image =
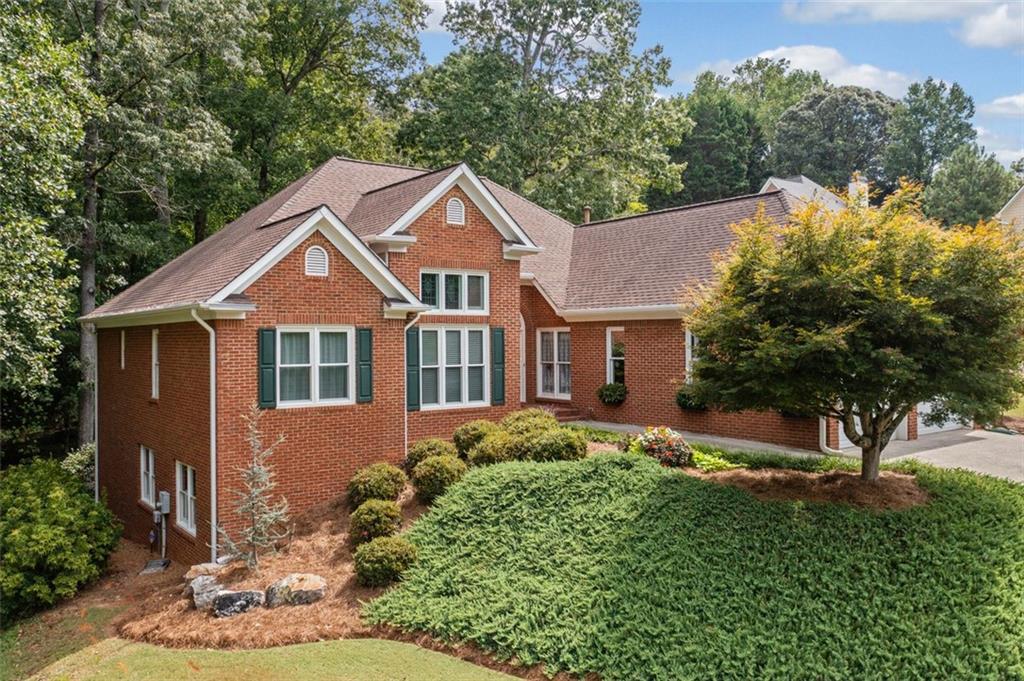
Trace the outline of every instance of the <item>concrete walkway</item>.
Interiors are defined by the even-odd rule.
[[[1024,436],[981,430],[962,429],[925,435],[916,440],[892,440],[883,453],[883,461],[893,461],[913,458],[942,468],[960,468],[1024,483]],[[775,452],[798,456],[821,456],[818,452],[790,448],[749,440],[718,437],[699,433],[681,432],[687,440],[728,449]],[[579,424],[617,432],[638,433],[645,429],[639,426],[592,421],[578,421]],[[860,451],[856,448],[843,449],[843,454],[856,459],[860,459]]]

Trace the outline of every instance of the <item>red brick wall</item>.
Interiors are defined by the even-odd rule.
[[[172,505],[167,536],[169,555],[181,561],[198,562],[209,559],[210,522],[209,475],[209,357],[207,332],[194,322],[158,325],[160,370],[159,399],[151,398],[151,325],[125,328],[125,369],[120,368],[120,329],[100,329],[98,333],[98,422],[99,483],[110,507],[125,525],[125,537],[146,543],[152,525],[152,512],[140,502],[140,444],[151,448],[155,453],[156,489],[170,492]],[[196,468],[196,538],[175,526],[176,507],[175,460]]]
[[[756,440],[790,447],[817,449],[818,427],[816,419],[786,417],[774,412],[751,412],[729,413],[712,410],[700,412],[679,410],[674,397],[685,376],[685,331],[678,320],[651,320],[567,323],[556,315],[534,286],[523,286],[524,316],[527,322],[526,345],[528,400],[536,400],[536,329],[542,327],[571,327],[572,405],[581,410],[587,419],[638,425],[666,425],[686,431],[728,437]],[[625,335],[627,400],[621,405],[610,408],[599,401],[595,392],[607,381],[606,364],[606,331],[607,327],[623,327]]]

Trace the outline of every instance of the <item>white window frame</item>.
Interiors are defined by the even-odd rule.
[[[612,353],[612,338],[614,333],[618,332],[625,333],[624,327],[606,327],[606,383],[614,383],[614,361],[621,361],[625,366],[625,357],[617,358],[613,358]]]
[[[453,225],[465,225],[465,215],[466,211],[465,202],[456,197],[452,197],[446,202],[445,213],[446,224]],[[458,209],[459,214],[458,219],[452,219],[452,210],[453,204],[458,204]]]
[[[155,452],[150,448],[140,444],[139,468],[140,490],[140,502],[150,508],[155,508],[157,494],[156,487]]]
[[[692,362],[699,357],[699,353],[697,349],[700,343],[699,338],[687,329],[685,331],[685,383],[692,383],[693,377],[692,366]]]
[[[349,405],[355,403],[355,382],[357,370],[355,355],[355,327],[346,325],[307,325],[297,326],[285,325],[276,328],[275,356],[275,387],[277,408],[297,408],[315,406]],[[282,400],[280,374],[282,366],[281,361],[281,333],[308,333],[310,346],[309,364],[305,365],[286,365],[290,366],[308,366],[310,370],[310,400]],[[320,333],[347,332],[348,398],[319,398],[319,367],[324,366],[347,366],[339,363],[320,364]]]
[[[126,339],[126,332],[123,328],[120,331],[120,369],[125,370]]]
[[[489,327],[485,325],[442,325],[428,324],[419,326],[419,358],[421,375],[420,386],[420,410],[427,411],[453,409],[476,408],[490,405],[490,375],[491,371]],[[438,354],[437,363],[426,368],[437,368],[438,382],[438,402],[434,404],[424,403],[422,374],[423,364],[423,350],[422,335],[423,331],[438,331]],[[461,369],[461,397],[459,401],[447,401],[445,371],[456,366]],[[468,372],[470,366],[483,368],[483,400],[468,401],[469,389]],[[447,365],[446,360],[447,331],[460,331],[461,361],[459,365]],[[469,348],[468,339],[470,331],[480,331],[482,336],[482,346],[483,364],[469,364]]]
[[[544,327],[536,329],[535,361],[536,359],[536,395],[543,398],[561,400],[571,400],[571,387],[569,392],[560,392],[560,382],[558,366],[566,363],[569,367],[571,385],[572,366],[571,327]],[[554,393],[543,393],[541,337],[542,333],[551,332],[553,337]],[[568,333],[570,338],[570,358],[567,363],[559,360],[558,351],[558,333]]]
[[[327,277],[329,274],[330,263],[327,251],[322,247],[318,245],[313,245],[306,249],[304,256],[304,271],[306,276],[323,277]],[[309,258],[312,252],[318,252],[322,254],[324,267],[323,272],[311,271]]]
[[[175,505],[176,525],[181,529],[192,536],[196,536],[196,472],[195,468],[180,461],[175,461]],[[183,473],[186,481],[187,489],[182,488]]]
[[[472,316],[482,316],[490,314],[489,306],[490,302],[490,286],[489,271],[423,268],[420,272],[418,293],[422,302],[423,274],[434,274],[438,276],[437,297],[437,305],[423,314],[427,315]],[[460,309],[446,309],[444,305],[445,299],[446,275],[455,275],[460,276]],[[468,280],[469,276],[478,276],[483,278],[482,302],[484,307],[478,309],[468,309]]]
[[[159,368],[160,370],[159,351],[159,329],[151,329],[151,399],[159,399],[160,381]]]

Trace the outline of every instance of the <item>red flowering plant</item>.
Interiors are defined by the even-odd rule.
[[[693,452],[679,433],[667,427],[648,427],[645,432],[633,439],[629,447],[629,451],[638,454],[649,456],[655,459],[662,465],[668,467],[682,467],[692,465]]]

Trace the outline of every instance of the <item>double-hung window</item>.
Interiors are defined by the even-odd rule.
[[[140,498],[142,502],[150,507],[155,507],[156,493],[155,455],[152,449],[145,446],[140,446]]]
[[[420,293],[421,301],[432,308],[432,313],[472,315],[488,315],[489,303],[489,275],[485,272],[438,270],[421,270]]]
[[[194,468],[183,463],[176,461],[176,521],[178,526],[193,535],[196,533],[196,486],[195,482],[196,472]]]
[[[316,404],[344,404],[353,402],[354,383],[355,373],[352,366],[354,351],[354,329],[350,327],[279,327],[277,349],[278,392],[277,399],[278,405],[283,407]]]
[[[539,396],[566,399],[571,397],[571,339],[569,329],[565,328],[555,329],[538,329],[538,378],[537,383]]]
[[[487,377],[488,336],[486,327],[429,326],[420,328],[421,405],[426,409],[487,404]]]
[[[159,398],[159,380],[160,376],[159,353],[159,333],[158,329],[152,329],[151,334],[151,398],[155,400]]]

